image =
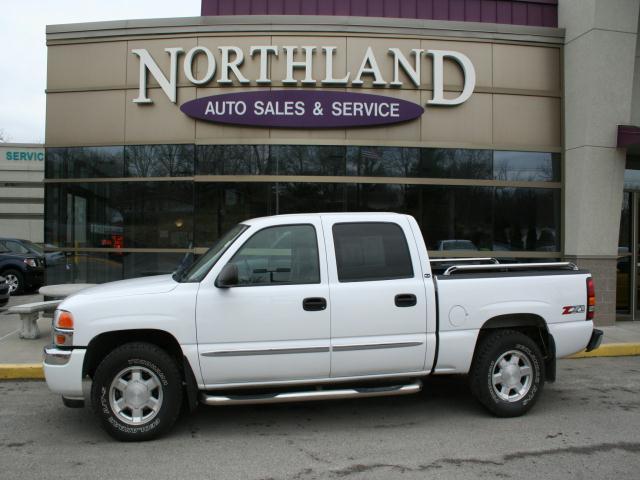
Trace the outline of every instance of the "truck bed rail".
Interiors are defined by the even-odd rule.
[[[470,258],[431,258],[429,263],[452,263],[475,262],[483,262],[486,264],[499,264],[498,258],[488,257],[472,257]]]
[[[475,272],[484,271],[501,271],[524,270],[539,270],[543,269],[554,270],[579,270],[576,264],[569,262],[547,262],[545,263],[524,263],[502,264],[467,265],[454,265],[447,268],[442,275],[449,276],[455,273]]]

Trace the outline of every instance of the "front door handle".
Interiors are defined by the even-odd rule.
[[[304,311],[320,311],[325,310],[327,306],[327,302],[325,298],[319,297],[310,297],[304,299],[302,303]]]
[[[417,297],[413,294],[399,294],[395,296],[395,305],[398,307],[411,307],[417,305]]]

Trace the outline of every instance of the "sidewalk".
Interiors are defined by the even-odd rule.
[[[41,366],[43,347],[51,342],[51,319],[42,317],[39,321],[40,338],[35,340],[24,340],[19,338],[20,320],[18,315],[8,313],[7,311],[10,306],[42,301],[40,294],[12,297],[8,305],[0,309],[0,379],[43,378]],[[617,322],[616,326],[604,327],[599,327],[604,333],[603,343],[600,348],[592,352],[576,354],[573,358],[605,356],[640,355],[640,322]]]

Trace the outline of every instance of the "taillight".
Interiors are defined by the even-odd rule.
[[[586,320],[594,320],[596,302],[594,282],[592,277],[588,277],[586,280],[587,294],[587,307]]]

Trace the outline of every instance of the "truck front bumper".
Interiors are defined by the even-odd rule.
[[[52,392],[61,394],[66,398],[83,398],[83,366],[86,349],[77,348],[70,350],[63,350],[51,345],[44,348],[43,357],[43,365],[46,381],[49,388]]]
[[[588,344],[585,351],[589,352],[598,348],[600,345],[602,341],[603,337],[603,331],[598,329],[594,329]]]

